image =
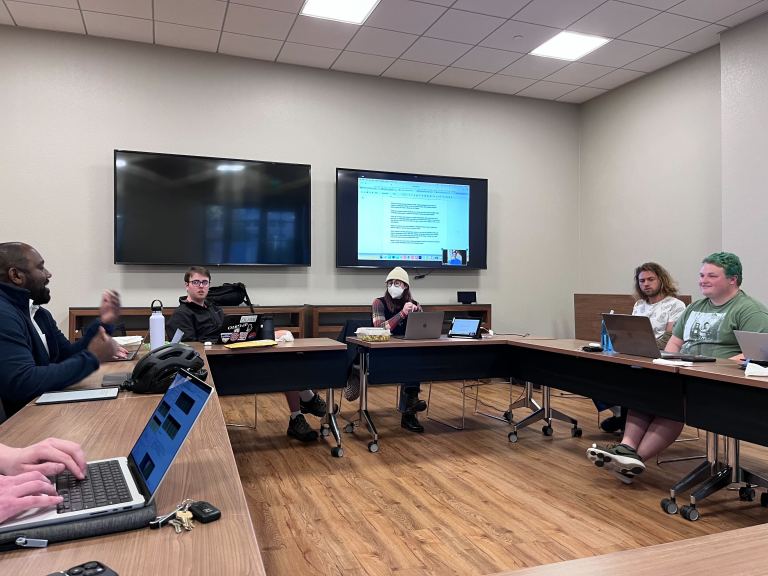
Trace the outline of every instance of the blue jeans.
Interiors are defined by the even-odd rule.
[[[398,408],[399,412],[405,412],[407,405],[407,400],[409,396],[414,396],[418,397],[420,390],[420,382],[409,382],[407,383],[402,383],[400,386],[400,392]]]

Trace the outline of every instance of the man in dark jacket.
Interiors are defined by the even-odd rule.
[[[108,291],[103,294],[101,305],[101,321],[91,325],[77,343],[71,344],[58,328],[51,314],[40,306],[50,301],[50,292],[47,286],[51,277],[42,257],[32,246],[18,242],[0,243],[0,366],[0,400],[8,416],[16,412],[35,397],[45,392],[59,390],[81,380],[96,370],[101,362],[113,358],[120,350],[108,333],[119,316],[119,298],[115,292]]]

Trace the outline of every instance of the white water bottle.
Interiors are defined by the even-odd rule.
[[[165,319],[162,313],[162,302],[159,300],[153,300],[151,304],[151,315],[149,320],[150,344],[150,351],[153,351],[163,345],[165,341]]]

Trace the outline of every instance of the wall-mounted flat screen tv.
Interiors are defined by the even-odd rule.
[[[336,267],[363,267],[390,268],[398,265],[409,268],[459,269],[487,269],[487,231],[488,179],[465,178],[336,168]]]
[[[261,265],[310,266],[311,181],[309,165],[114,150],[114,261],[118,264],[188,265]]]

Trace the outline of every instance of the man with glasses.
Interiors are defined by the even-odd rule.
[[[71,344],[58,328],[51,314],[40,306],[50,301],[50,291],[47,286],[52,276],[39,252],[29,245],[19,242],[0,243],[0,357],[2,364],[0,371],[0,400],[7,415],[13,414],[34,398],[45,392],[60,390],[83,379],[99,368],[100,363],[126,353],[109,335],[120,313],[119,295],[113,291],[104,291],[100,307],[100,321],[89,326],[77,342]]]
[[[168,323],[168,334],[172,336],[178,328],[184,333],[183,341],[218,341],[225,314],[220,307],[206,299],[209,291],[211,274],[207,268],[199,266],[192,266],[186,272],[184,278],[187,296],[179,298],[179,305]],[[291,413],[287,432],[288,436],[296,438],[303,442],[315,441],[318,437],[318,433],[310,427],[303,414],[312,414],[322,418],[326,412],[326,402],[312,390],[305,390],[300,392],[284,392]],[[290,332],[284,330],[275,332],[276,339],[287,338]]]

